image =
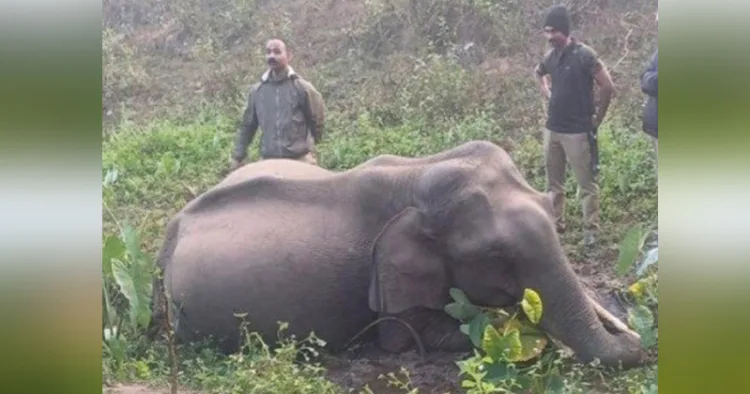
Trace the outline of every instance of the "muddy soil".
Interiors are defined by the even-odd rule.
[[[112,387],[103,387],[103,394],[169,394],[171,390],[167,387],[152,387],[147,385],[135,384],[119,384]],[[187,390],[180,388],[178,391],[179,394],[200,394],[200,392],[196,391]]]
[[[327,378],[352,393],[359,393],[366,385],[375,393],[391,394],[396,393],[405,394],[408,390],[389,385],[388,373],[395,373],[395,378],[403,382],[407,382],[407,376],[401,373],[402,368],[406,369],[411,384],[409,390],[415,388],[421,393],[461,393],[460,384],[458,377],[459,369],[454,361],[466,358],[470,353],[436,353],[426,354],[423,359],[416,351],[395,355],[384,352],[373,345],[367,345],[347,355],[329,359],[325,364],[328,369]]]

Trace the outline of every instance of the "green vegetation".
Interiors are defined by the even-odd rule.
[[[228,119],[217,114],[191,126],[163,122],[146,129],[123,129],[105,142],[103,161],[105,228],[103,272],[105,285],[105,330],[103,371],[106,381],[141,381],[166,384],[170,375],[169,350],[165,342],[148,343],[141,335],[148,320],[153,257],[162,239],[166,220],[196,194],[202,192],[219,180],[232,142],[232,134],[227,132]],[[303,392],[332,392],[334,386],[324,379],[324,371],[319,364],[293,364],[298,353],[316,349],[315,340],[300,343],[290,340],[278,349],[268,350],[255,336],[251,339],[242,356],[221,358],[204,345],[179,346],[178,351],[180,385],[219,392],[250,390],[248,385],[271,384],[279,392],[303,383],[307,385]],[[421,130],[417,123],[383,128],[373,125],[366,114],[351,123],[342,122],[332,128],[327,142],[320,147],[321,164],[327,168],[346,169],[374,155],[386,152],[411,155],[428,154],[474,138],[503,139],[504,133],[485,115],[456,122],[441,134]],[[656,183],[648,145],[636,131],[611,132],[606,126],[602,131],[601,148],[604,165],[602,181],[603,199],[603,223],[611,240],[625,239],[632,225],[654,223],[656,211]],[[510,365],[491,379],[478,372],[483,355],[463,360],[464,380],[486,379],[492,387],[517,387],[522,376],[541,376],[527,384],[559,385],[566,378],[570,388],[590,381],[595,372],[569,366],[551,348],[537,363],[522,370]],[[544,174],[539,171],[541,154],[538,136],[531,134],[518,141],[512,155],[532,183],[541,189]],[[656,303],[654,276],[648,271],[631,289],[633,295],[650,309],[637,309],[630,324],[644,333],[653,332],[653,315],[650,310]],[[611,385],[627,377],[632,387],[650,387],[656,375],[655,366],[642,370],[641,375],[625,374],[608,378]],[[626,243],[630,250],[623,250],[625,264],[635,260],[642,242]],[[579,214],[573,201],[567,213],[570,222],[575,222]],[[565,237],[574,246],[581,234],[573,231]],[[640,185],[629,182],[622,188],[621,177],[640,180]],[[574,199],[575,184],[572,178],[568,184],[569,196]],[[509,334],[501,331],[489,335]]]
[[[540,140],[544,107],[530,71],[545,49],[537,27],[540,10],[552,2],[534,1],[441,1],[371,0],[360,2],[286,0],[275,2],[227,0],[181,0],[169,3],[104,0],[103,92],[105,123],[103,150],[103,376],[106,383],[137,382],[163,387],[176,380],[181,388],[224,393],[269,392],[324,393],[347,392],[328,378],[318,338],[287,339],[271,350],[249,328],[242,353],[229,357],[218,356],[207,343],[170,346],[166,339],[150,342],[142,335],[150,317],[154,255],[161,243],[167,221],[184,204],[219,181],[225,169],[247,88],[263,69],[261,45],[270,34],[282,34],[295,46],[294,66],[323,92],[329,110],[324,144],[319,146],[319,163],[326,168],[343,171],[381,153],[415,156],[433,153],[475,138],[493,141],[507,149],[529,182],[539,190],[545,189]],[[633,302],[627,323],[639,332],[656,358],[658,304],[656,263],[639,273],[630,267],[642,254],[657,217],[657,188],[651,143],[640,133],[638,76],[655,43],[655,29],[647,27],[656,2],[640,0],[613,5],[598,1],[572,2],[580,35],[596,49],[612,70],[619,92],[600,131],[602,245],[588,256],[579,248],[581,216],[573,176],[568,173],[567,233],[562,236],[572,262],[586,267],[585,275],[603,275],[618,283],[623,294]],[[550,340],[538,351],[527,352],[526,338],[545,338],[532,330],[536,313],[544,314],[544,300],[526,299],[504,324],[484,324],[499,316],[474,312],[453,294],[466,322],[465,329],[478,347],[472,356],[459,361],[455,379],[468,392],[583,392],[657,393],[657,365],[622,372],[569,363],[569,356]],[[394,393],[420,392],[408,378],[416,372],[405,369],[384,375]],[[257,138],[249,152],[251,161],[257,157]],[[500,350],[516,347],[510,355]]]

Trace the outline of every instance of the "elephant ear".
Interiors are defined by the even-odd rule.
[[[373,271],[371,278],[369,293],[369,306],[373,311],[391,314],[395,314],[414,307],[422,307],[442,310],[445,304],[449,301],[447,276],[447,268],[444,258],[440,256],[439,249],[434,241],[427,237],[422,229],[420,213],[416,208],[407,208],[388,223],[375,240],[373,248]]]

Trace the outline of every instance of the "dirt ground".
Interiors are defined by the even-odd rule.
[[[107,387],[103,388],[103,394],[169,394],[171,390],[167,387],[157,388],[139,384],[119,384],[113,387]],[[177,393],[184,394],[199,394],[200,392],[179,389]]]
[[[403,366],[407,371],[413,388],[417,388],[420,393],[462,393],[458,376],[459,369],[454,361],[467,357],[469,353],[463,354],[433,353],[425,355],[424,359],[415,351],[397,355],[386,353],[371,345],[360,349],[351,357],[341,357],[327,361],[328,372],[327,377],[332,381],[353,393],[359,393],[367,384],[372,391],[379,394],[406,393],[403,389],[388,386],[388,379],[379,379],[379,376],[393,372],[399,380],[406,381],[405,376],[399,372]]]

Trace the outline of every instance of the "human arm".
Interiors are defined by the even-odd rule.
[[[648,66],[641,76],[641,88],[642,92],[648,95],[653,97],[657,97],[658,91],[658,81],[657,77],[658,73],[658,49],[651,58]]]
[[[548,79],[548,73],[546,72],[544,62],[540,62],[534,69],[534,74],[536,79],[539,84],[541,91],[544,97],[549,100],[551,96],[551,92]]]
[[[252,142],[258,128],[258,122],[254,99],[254,95],[257,85],[253,86],[253,87],[248,95],[247,105],[243,114],[242,120],[238,129],[236,137],[235,136],[234,147],[231,156],[235,167],[245,159],[247,155],[247,148]]]
[[[584,59],[585,64],[588,68],[594,79],[599,90],[593,122],[595,127],[600,125],[607,113],[612,97],[615,92],[614,84],[607,68],[593,50],[589,50]]]
[[[324,100],[320,92],[310,83],[306,81],[301,81],[307,97],[305,104],[305,117],[306,115],[310,131],[316,144],[321,141],[324,133],[325,119],[325,113],[326,109]]]

